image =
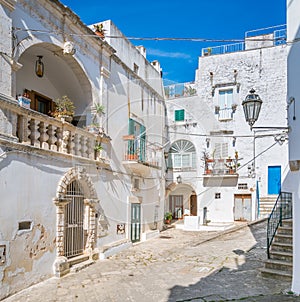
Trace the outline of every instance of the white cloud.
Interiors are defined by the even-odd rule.
[[[147,50],[147,54],[149,55],[161,57],[177,58],[182,59],[191,59],[191,56],[189,54],[177,52],[168,52],[157,49],[150,48],[148,49]]]

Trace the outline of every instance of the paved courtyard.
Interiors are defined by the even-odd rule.
[[[6,302],[21,301],[19,302],[50,301],[85,301],[116,302],[133,301],[148,302],[195,301],[277,301],[300,301],[300,297],[280,294],[291,287],[289,282],[264,278],[260,274],[259,269],[263,266],[263,262],[266,258],[266,221],[250,225],[240,224],[230,231],[199,232],[185,231],[172,228],[160,233],[159,237],[135,245],[131,248],[105,260],[98,261],[94,264],[76,273],[70,274],[62,278],[52,278],[25,290],[4,300]]]

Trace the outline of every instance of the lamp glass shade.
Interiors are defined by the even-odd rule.
[[[35,72],[38,77],[43,77],[44,73],[44,63],[42,61],[42,56],[38,56],[38,58],[35,65]]]
[[[251,128],[258,119],[262,104],[263,103],[258,94],[255,94],[255,90],[253,88],[251,91],[250,89],[250,94],[247,95],[245,99],[242,103],[243,108],[246,121],[247,121]]]

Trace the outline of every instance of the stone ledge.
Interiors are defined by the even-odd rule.
[[[103,260],[124,250],[127,249],[132,246],[132,242],[129,242],[127,239],[125,240],[118,241],[109,245],[103,246],[99,253],[99,259],[102,260]]]
[[[152,230],[142,233],[141,237],[141,241],[145,241],[159,236],[160,232],[159,230]]]

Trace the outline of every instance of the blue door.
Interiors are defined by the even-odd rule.
[[[279,194],[281,189],[281,166],[269,166],[268,169],[268,194]]]

